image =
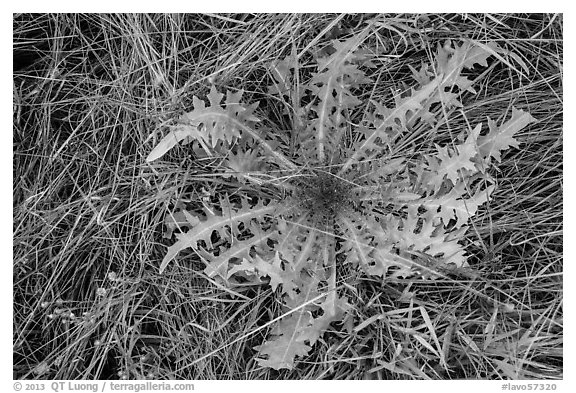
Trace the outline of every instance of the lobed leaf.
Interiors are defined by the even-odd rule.
[[[478,148],[483,158],[489,161],[491,156],[501,163],[501,152],[511,147],[518,147],[519,143],[513,136],[535,120],[530,114],[519,109],[513,108],[511,118],[498,127],[495,122],[489,119],[489,133],[485,136],[478,137]]]
[[[233,93],[228,92],[224,106],[220,105],[224,95],[219,93],[213,85],[207,97],[210,103],[208,108],[204,101],[195,96],[193,98],[193,109],[180,117],[178,125],[174,126],[171,130],[152,151],[145,161],[150,162],[161,157],[179,142],[185,139],[198,141],[210,155],[209,145],[213,148],[220,142],[231,143],[242,135],[242,131],[250,134],[255,132],[251,129],[251,124],[260,121],[252,114],[258,103],[246,107],[240,103],[242,92]]]
[[[164,271],[169,263],[174,259],[179,252],[187,248],[198,249],[198,241],[204,241],[208,244],[212,244],[210,238],[213,232],[222,230],[226,226],[230,226],[232,233],[237,232],[237,227],[239,223],[244,223],[247,227],[252,219],[263,219],[267,214],[271,214],[278,208],[274,202],[267,205],[260,204],[253,207],[245,206],[237,210],[228,203],[223,201],[222,203],[222,213],[220,215],[207,211],[207,216],[205,221],[201,222],[185,233],[176,234],[177,242],[170,246],[160,266],[160,274]],[[220,272],[222,268],[212,267],[213,271]],[[217,262],[218,266],[223,262]]]

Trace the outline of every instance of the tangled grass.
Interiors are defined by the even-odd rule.
[[[482,74],[474,99],[464,103],[466,116],[457,116],[448,129],[501,117],[511,107],[521,102],[540,123],[519,135],[522,147],[507,154],[499,166],[498,185],[486,213],[473,222],[474,236],[484,241],[472,245],[474,274],[449,280],[424,281],[411,279],[384,281],[360,276],[354,277],[354,317],[334,328],[294,370],[278,372],[257,366],[253,347],[262,341],[262,327],[278,309],[266,287],[233,291],[202,275],[202,265],[181,266],[161,276],[157,271],[167,243],[162,237],[164,219],[176,203],[198,203],[218,194],[235,192],[230,182],[220,176],[210,176],[216,163],[208,158],[198,159],[188,148],[174,149],[161,163],[145,164],[145,158],[157,141],[148,138],[190,107],[192,95],[203,95],[211,84],[244,89],[277,124],[290,124],[266,90],[266,64],[293,51],[303,57],[338,30],[351,32],[371,15],[141,15],[14,15],[13,241],[14,379],[478,379],[554,379],[563,377],[562,262],[562,190],[563,36],[562,15],[511,15],[388,15],[388,28],[377,42],[387,63],[370,93],[376,97],[388,97],[391,89],[412,84],[410,68],[429,60],[437,43],[462,37],[496,42],[520,56],[515,64],[494,63]],[[423,325],[438,340],[444,356],[423,345],[413,332]],[[399,353],[412,359],[398,364]],[[509,306],[499,308],[490,299]],[[325,204],[338,203],[328,197]]]

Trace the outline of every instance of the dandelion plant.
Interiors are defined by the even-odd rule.
[[[259,365],[276,369],[293,368],[299,359],[306,356],[332,325],[343,321],[354,309],[338,281],[341,268],[353,269],[384,282],[397,277],[430,280],[467,267],[470,221],[490,202],[497,183],[494,172],[507,150],[520,146],[516,134],[536,121],[527,111],[513,107],[497,121],[487,117],[486,123],[469,124],[436,138],[437,131],[463,110],[462,97],[474,97],[476,80],[468,75],[488,67],[488,61],[504,61],[512,55],[495,42],[480,43],[469,40],[437,42],[433,62],[412,69],[413,85],[398,87],[387,101],[370,100],[359,94],[377,83],[371,76],[379,65],[370,45],[370,38],[378,24],[372,21],[359,33],[343,39],[334,39],[317,51],[312,68],[304,68],[294,53],[266,64],[269,94],[283,105],[283,113],[292,123],[286,131],[258,111],[259,102],[246,102],[243,92],[220,89],[213,84],[205,97],[194,96],[191,108],[180,116],[146,158],[152,163],[180,144],[219,162],[215,175],[237,181],[238,193],[219,196],[219,200],[200,212],[176,206],[165,219],[166,234],[175,235],[158,267],[162,273],[185,256],[193,255],[205,264],[204,274],[230,288],[248,284],[269,286],[284,309],[254,352]]]

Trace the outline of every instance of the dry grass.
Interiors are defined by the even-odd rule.
[[[192,259],[161,276],[157,271],[168,241],[161,236],[163,219],[178,201],[201,201],[202,195],[235,191],[224,180],[210,176],[215,162],[195,159],[187,149],[175,149],[159,163],[146,164],[144,160],[161,135],[165,124],[189,107],[192,95],[205,95],[211,83],[245,90],[247,98],[259,100],[266,117],[282,125],[277,103],[266,93],[266,63],[295,50],[304,62],[336,27],[353,34],[370,15],[215,15],[14,15],[13,247],[14,253],[14,378],[39,379],[318,379],[349,379],[562,378],[563,353],[562,288],[562,78],[563,29],[561,15],[388,15],[378,37],[371,38],[386,64],[373,75],[377,83],[367,95],[385,100],[393,89],[412,84],[409,65],[418,67],[444,39],[466,37],[483,42],[494,40],[519,56],[523,62],[506,65],[495,61],[486,72],[478,72],[477,96],[469,96],[441,132],[505,116],[513,105],[529,111],[539,122],[521,135],[522,147],[506,154],[496,176],[500,184],[488,209],[477,217],[468,238],[473,255],[470,274],[431,282],[413,280],[379,281],[344,270],[341,280],[355,309],[349,321],[333,328],[295,370],[278,372],[257,367],[254,348],[267,332],[262,327],[280,311],[267,287],[226,290],[200,273],[204,265]]]

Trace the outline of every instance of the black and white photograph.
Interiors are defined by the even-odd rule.
[[[500,381],[494,390],[556,390],[564,378],[563,289],[563,13],[134,13],[13,13],[12,181],[13,187],[12,380],[7,388],[52,391],[158,390],[209,391],[200,381],[306,381],[357,380],[383,392],[389,381]]]

